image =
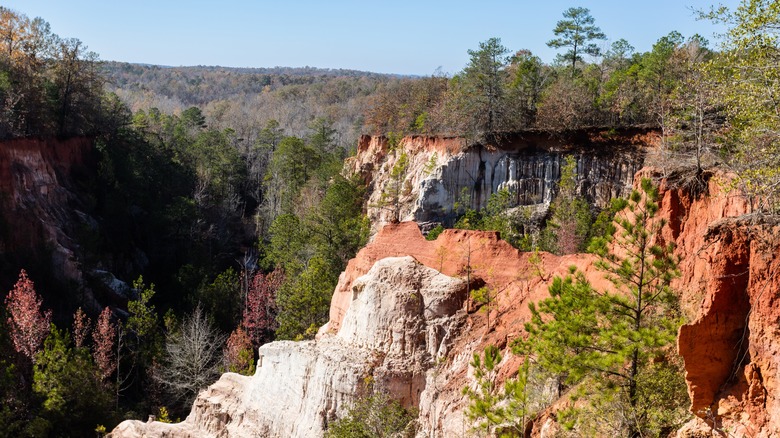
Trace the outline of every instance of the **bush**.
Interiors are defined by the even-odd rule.
[[[386,393],[375,393],[366,397],[361,398],[351,407],[346,416],[329,425],[326,434],[326,438],[353,438],[412,437],[416,435],[416,416],[407,410],[396,400],[391,399]]]

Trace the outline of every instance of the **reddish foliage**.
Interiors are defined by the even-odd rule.
[[[115,324],[111,320],[111,311],[107,306],[101,313],[98,319],[96,327],[93,333],[93,338],[94,346],[93,357],[98,368],[102,379],[108,378],[113,372],[116,367],[114,348],[117,331]]]
[[[276,327],[276,294],[284,280],[284,274],[281,268],[277,268],[267,275],[259,272],[254,276],[247,294],[247,298],[244,310],[242,325],[246,330],[255,348],[259,347],[265,341],[269,339]]]
[[[34,284],[28,277],[26,271],[22,269],[17,282],[6,298],[5,303],[8,314],[10,315],[8,319],[9,333],[16,351],[34,362],[35,354],[39,351],[43,341],[49,333],[51,320],[51,311],[41,312],[42,301],[34,289]]]
[[[253,370],[253,364],[254,354],[251,341],[246,331],[242,328],[238,326],[231,334],[226,343],[224,351],[224,356],[225,366],[228,371],[246,374],[250,374]]]
[[[577,233],[577,222],[573,219],[566,219],[560,225],[556,232],[557,236],[557,247],[559,254],[563,255],[568,254],[574,254],[578,252],[582,239]]]
[[[73,337],[76,348],[80,348],[84,347],[90,330],[91,321],[86,315],[80,307],[74,314],[73,327],[72,326]]]

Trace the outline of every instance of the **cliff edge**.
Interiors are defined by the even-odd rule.
[[[345,173],[360,175],[368,187],[367,213],[372,224],[372,235],[394,220],[396,215],[400,221],[416,221],[426,230],[436,224],[453,225],[460,209],[470,208],[477,210],[485,207],[491,195],[501,190],[509,191],[511,206],[529,206],[539,217],[545,214],[555,194],[561,166],[566,155],[573,155],[577,163],[577,191],[593,205],[602,208],[613,198],[626,196],[631,190],[634,174],[643,167],[647,153],[658,147],[658,132],[636,129],[617,132],[593,129],[555,135],[546,132],[531,131],[507,135],[499,145],[469,145],[460,137],[408,136],[393,144],[384,136],[362,136],[359,142],[356,156],[345,161]],[[388,205],[387,193],[399,192],[399,205]],[[398,167],[402,156],[406,156],[406,165]]]

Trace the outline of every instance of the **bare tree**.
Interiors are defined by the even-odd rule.
[[[166,353],[165,364],[160,367],[155,377],[163,386],[170,397],[172,402],[181,406],[187,406],[192,402],[199,392],[213,382],[220,374],[220,368],[222,356],[221,351],[226,337],[210,324],[199,305],[189,317],[185,319],[179,331],[169,334],[166,340]]]

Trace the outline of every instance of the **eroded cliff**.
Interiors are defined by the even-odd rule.
[[[678,350],[685,360],[686,378],[692,403],[691,410],[699,419],[688,424],[686,431],[727,433],[731,436],[760,437],[780,436],[780,308],[777,303],[780,290],[780,227],[764,223],[757,224],[753,216],[712,221],[700,239],[705,243],[694,253],[689,254],[693,267],[681,281],[687,284],[686,297],[690,304],[700,303],[695,320],[679,329]]]
[[[544,214],[554,196],[564,155],[572,154],[577,162],[577,192],[598,207],[605,207],[612,198],[624,196],[630,191],[634,175],[643,165],[646,152],[657,145],[658,137],[654,131],[634,130],[617,133],[597,130],[585,130],[554,136],[548,133],[532,131],[506,136],[499,145],[469,145],[461,138],[413,136],[403,138],[392,148],[387,138],[363,136],[360,140],[356,157],[349,159],[346,165],[346,172],[360,174],[369,185],[368,214],[375,232],[392,220],[397,212],[400,220],[415,220],[424,227],[434,223],[452,224],[457,216],[457,206],[478,209],[486,207],[489,196],[503,189],[510,191],[512,206],[531,206],[540,215]],[[382,198],[398,181],[391,175],[404,152],[409,161],[401,180],[399,213]]]
[[[269,343],[260,348],[257,371],[252,378],[229,373],[196,399],[191,415],[182,423],[175,425],[130,421],[120,424],[110,436],[117,437],[142,436],[250,436],[305,437],[321,436],[328,424],[342,414],[370,384],[373,388],[385,391],[408,407],[417,407],[426,385],[427,374],[446,353],[466,316],[463,307],[467,290],[467,282],[440,273],[419,263],[412,257],[385,258],[351,283],[351,306],[344,314],[341,329],[332,335],[326,335],[315,341],[296,342],[284,341]]]
[[[93,144],[91,140],[84,138],[74,138],[68,140],[46,139],[20,139],[3,141],[0,145],[0,205],[2,209],[2,226],[0,230],[0,255],[19,257],[20,253],[34,257],[42,257],[44,250],[51,259],[51,271],[61,280],[82,282],[82,274],[76,254],[77,243],[74,237],[81,227],[97,226],[83,211],[84,207],[75,191],[80,178],[91,164]]]
[[[252,378],[228,374],[196,399],[191,415],[180,425],[165,425],[161,423],[124,422],[113,431],[112,437],[156,436],[321,436],[326,424],[340,414],[360,395],[368,376],[377,389],[386,391],[409,407],[418,408],[420,415],[420,436],[458,436],[470,428],[464,417],[466,402],[461,389],[474,382],[468,365],[474,353],[490,343],[506,347],[508,341],[519,335],[528,313],[527,302],[547,295],[547,281],[551,275],[562,275],[572,263],[581,266],[596,284],[605,285],[588,255],[556,256],[542,253],[540,265],[529,262],[530,254],[517,251],[492,232],[447,230],[435,241],[426,241],[415,222],[388,225],[352,260],[340,278],[331,307],[331,321],[321,328],[316,341],[294,342],[273,342],[260,348],[262,364]],[[467,288],[482,284],[499,291],[497,308],[490,313],[490,327],[486,314],[467,301]],[[516,371],[518,362],[509,355],[503,366],[503,378]]]

